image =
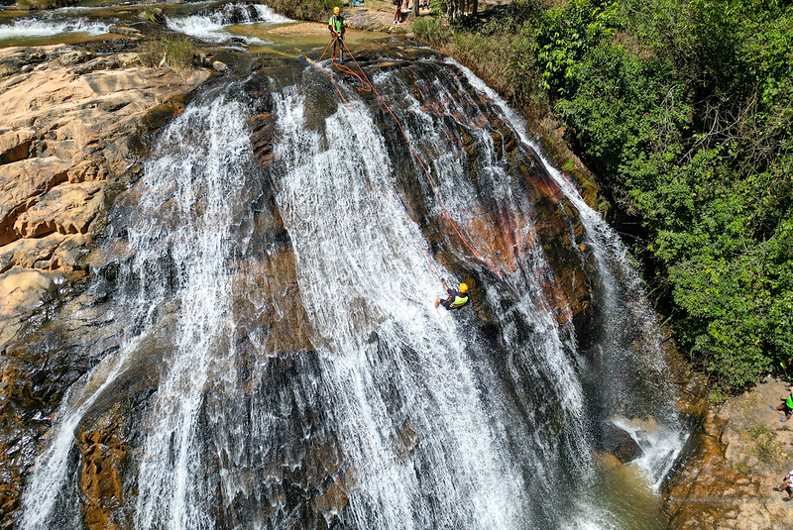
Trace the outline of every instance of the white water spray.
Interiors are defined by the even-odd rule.
[[[0,40],[18,39],[53,36],[67,34],[85,34],[93,36],[109,33],[109,24],[97,22],[90,22],[81,19],[65,21],[45,20],[35,18],[14,20],[11,24],[0,24]]]

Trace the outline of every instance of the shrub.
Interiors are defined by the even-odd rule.
[[[783,463],[789,459],[788,455],[783,452],[784,446],[778,441],[776,432],[772,431],[763,425],[758,425],[751,427],[748,431],[749,438],[752,442],[748,452],[764,463],[771,464]]]
[[[152,23],[164,23],[164,16],[161,8],[156,7],[152,6],[147,6],[138,14],[138,18],[145,21]]]
[[[139,54],[141,62],[144,66],[153,67],[158,66],[162,63],[172,68],[179,70],[187,70],[192,68],[195,48],[192,42],[187,38],[183,36],[165,37],[158,39],[145,41],[139,48]]]
[[[422,17],[415,20],[412,25],[412,29],[416,38],[423,43],[440,48],[443,48],[449,45],[452,38],[452,31],[450,27],[444,23],[442,18],[438,17]]]

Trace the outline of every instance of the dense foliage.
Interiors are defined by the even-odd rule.
[[[725,387],[743,387],[769,370],[787,371],[793,352],[793,13],[790,0],[571,0],[549,7],[547,2],[528,0],[514,4],[491,21],[467,28],[459,27],[445,41],[440,21],[424,21],[416,30],[418,37],[441,44],[476,68],[476,57],[486,56],[485,77],[515,99],[535,106],[547,101],[567,129],[567,137],[583,160],[602,178],[620,212],[639,218],[643,227],[638,251],[647,265],[656,295],[672,310],[672,321],[680,345]]]

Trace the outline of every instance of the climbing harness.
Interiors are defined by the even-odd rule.
[[[449,306],[449,309],[458,309],[460,308],[469,302],[469,297],[467,296],[463,297],[455,296],[455,298]]]
[[[348,67],[336,61],[335,57],[332,57],[332,64],[341,72],[354,76],[360,81],[361,85],[358,90],[362,92],[372,91],[394,120],[403,136],[411,152],[424,172],[438,204],[446,218],[464,245],[478,258],[499,276],[503,276],[503,272],[498,269],[472,246],[461,232],[449,214],[442,201],[432,178],[428,170],[410,141],[400,121],[384,100],[347,46],[345,41],[340,39],[343,47],[360,71],[360,75]],[[358,123],[358,119],[329,73],[322,69],[339,98]],[[375,157],[378,165],[388,181],[387,175],[383,169],[370,144],[369,149]],[[324,57],[332,41],[328,43],[320,58],[315,62],[320,62]],[[364,134],[368,145],[370,140]],[[396,192],[392,186],[392,191]]]

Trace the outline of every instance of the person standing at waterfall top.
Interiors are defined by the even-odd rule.
[[[344,64],[343,56],[344,52],[344,43],[343,41],[347,26],[346,21],[340,13],[340,9],[337,5],[334,9],[334,14],[330,17],[328,27],[333,37],[332,58],[336,57],[337,45],[339,50],[340,64]]]
[[[401,0],[393,0],[393,5],[394,3],[395,9],[393,23],[394,25],[403,23],[401,19],[402,15],[401,4]]]
[[[778,420],[784,423],[790,419],[793,412],[793,386],[788,386],[789,393],[790,392],[786,399],[780,398],[782,402],[779,406],[775,407],[772,405],[768,405],[772,410],[781,411],[785,412],[785,418]]]
[[[459,289],[455,290],[448,287],[445,282],[443,282],[443,287],[446,291],[448,295],[444,301],[440,298],[436,299],[434,306],[436,309],[439,305],[443,305],[447,310],[460,309],[465,306],[470,302],[470,298],[468,294],[468,285],[464,283],[459,283]]]

